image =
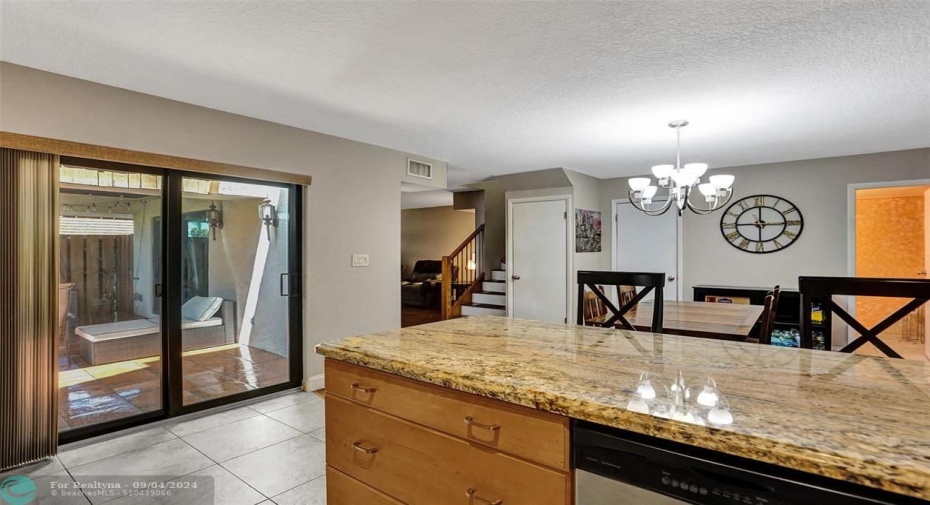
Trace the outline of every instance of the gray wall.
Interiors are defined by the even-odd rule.
[[[312,175],[314,185],[305,189],[304,252],[306,297],[304,334],[305,376],[322,374],[322,359],[313,353],[313,346],[324,340],[330,341],[353,335],[398,327],[400,298],[397,282],[400,253],[400,182],[406,178],[407,153],[151,96],[0,62],[0,130],[59,139]],[[370,268],[350,268],[351,253],[370,253]],[[436,177],[445,182],[446,163],[415,156],[435,163]]]
[[[571,183],[562,168],[553,168],[538,171],[504,175],[490,180],[468,185],[484,192],[485,253],[486,257],[485,262],[486,269],[497,269],[501,260],[505,257],[506,237],[506,201],[509,197],[505,194],[509,191],[522,191],[526,190],[571,187]]]
[[[720,213],[702,217],[686,211],[683,222],[683,269],[681,273],[684,298],[690,299],[695,284],[716,284],[796,287],[798,275],[847,276],[847,189],[849,184],[888,181],[913,180],[930,178],[930,148],[872,154],[718,169],[717,173],[733,173],[736,177],[734,200],[754,194],[770,194],[791,200],[803,213],[805,223],[803,233],[794,244],[782,251],[763,255],[751,254],[737,250],[725,241],[719,229]],[[628,186],[626,177],[602,181],[602,207],[609,215],[611,199],[626,198]],[[609,266],[609,246],[607,260]]]

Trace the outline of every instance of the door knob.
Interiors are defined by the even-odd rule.
[[[515,274],[513,276],[512,274],[512,279],[515,280],[520,280],[520,276]]]
[[[667,279],[670,283],[671,282],[675,280],[675,277],[673,275],[669,275]]]

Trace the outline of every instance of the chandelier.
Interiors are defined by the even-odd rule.
[[[667,212],[675,204],[680,217],[686,207],[696,214],[706,215],[726,205],[732,197],[732,186],[735,179],[734,175],[711,175],[708,182],[702,183],[701,179],[709,166],[705,163],[689,163],[682,166],[680,152],[680,137],[681,129],[689,124],[687,120],[672,121],[668,126],[675,129],[677,140],[676,165],[666,164],[653,166],[651,170],[658,183],[654,185],[649,177],[629,178],[629,200],[634,207],[650,216],[658,216]],[[659,188],[667,189],[668,194],[663,203],[653,203]],[[695,205],[690,199],[695,187],[703,198],[703,204]]]

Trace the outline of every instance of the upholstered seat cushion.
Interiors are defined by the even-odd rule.
[[[222,305],[223,299],[219,297],[207,297],[195,296],[183,304],[181,312],[184,318],[197,321],[205,321],[213,317],[219,310]]]
[[[98,342],[123,338],[154,334],[160,332],[160,322],[158,318],[151,318],[116,322],[94,325],[82,326],[75,329],[75,334],[91,342]],[[219,326],[223,324],[223,320],[218,317],[213,317],[203,321],[186,319],[182,320],[182,330]]]
[[[75,334],[89,341],[94,342],[159,333],[160,327],[158,323],[145,319],[136,320],[124,321],[94,325],[82,326],[75,329]]]

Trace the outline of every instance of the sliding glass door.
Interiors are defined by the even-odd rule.
[[[63,157],[61,175],[61,264],[60,306],[66,315],[60,342],[59,381],[60,440],[69,441],[293,387],[300,384],[300,196],[296,186],[236,179],[212,178],[169,170]]]
[[[62,324],[59,340],[59,429],[61,433],[80,432],[99,425],[110,425],[145,414],[160,414],[164,409],[163,366],[163,337],[157,311],[160,268],[153,268],[153,257],[161,257],[153,238],[159,231],[157,223],[163,207],[163,177],[160,172],[90,164],[64,158],[60,170],[60,221],[59,228],[60,262],[59,306]]]
[[[183,181],[182,215],[179,240],[180,246],[181,333],[183,404],[185,406],[290,382],[290,300],[298,295],[298,286],[289,261],[290,241],[290,215],[289,188],[260,184],[185,177]]]

